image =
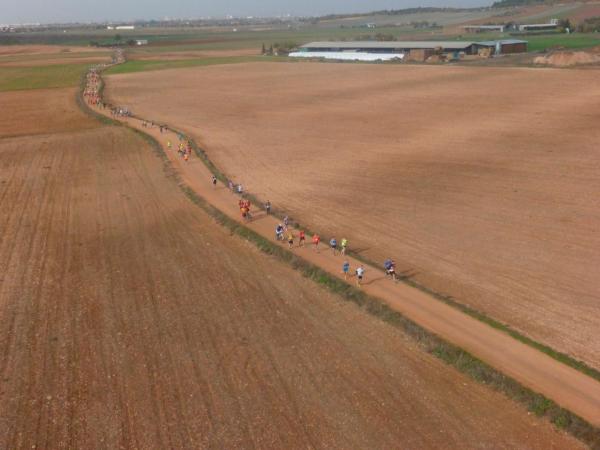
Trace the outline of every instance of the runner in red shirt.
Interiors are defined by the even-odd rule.
[[[304,231],[300,231],[299,234],[299,247],[303,247],[305,242],[305,233]]]
[[[320,240],[320,238],[318,234],[314,234],[312,238],[312,241],[314,245],[315,251],[319,252],[318,251],[318,247]]]

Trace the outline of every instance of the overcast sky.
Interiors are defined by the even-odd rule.
[[[489,5],[492,1],[478,0],[281,0],[220,0],[216,1],[198,0],[0,0],[0,24],[15,23],[35,23],[118,20],[174,18],[196,18],[206,16],[223,16],[227,15],[242,16],[271,16],[288,14],[297,15],[318,15],[332,13],[365,12],[380,9],[398,9],[417,6],[457,6],[464,7]]]

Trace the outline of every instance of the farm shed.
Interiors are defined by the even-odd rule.
[[[334,41],[330,42],[314,42],[306,44],[300,47],[299,52],[350,52],[373,53],[395,53],[408,54],[413,50],[433,50],[440,49],[445,53],[465,52],[470,55],[473,51],[473,46],[474,42],[462,41],[387,41],[383,42],[379,41]]]
[[[527,52],[527,41],[514,39],[508,39],[506,40],[488,41],[484,41],[475,43],[475,47],[477,51],[482,48],[488,48],[492,49],[494,54],[506,54],[523,53]]]
[[[398,59],[407,59],[413,61],[424,61],[430,56],[436,54],[452,55],[457,58],[461,55],[477,55],[482,49],[487,50],[489,54],[498,54],[519,53],[527,51],[527,41],[515,40],[501,40],[480,42],[468,41],[348,41],[314,42],[301,46],[297,52],[290,53],[289,57],[320,58],[346,60],[361,60],[368,61]]]

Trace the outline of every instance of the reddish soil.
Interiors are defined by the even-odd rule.
[[[573,23],[578,23],[582,22],[586,19],[600,16],[600,3],[586,3],[579,8],[574,11],[569,13],[568,18]]]
[[[536,64],[560,67],[566,67],[590,64],[596,64],[600,63],[600,54],[583,51],[558,51],[550,54],[534,58],[533,63]]]
[[[0,139],[2,137],[65,132],[98,127],[99,123],[85,115],[75,104],[76,88],[67,88],[65,89],[40,89],[25,91],[9,91],[0,93],[0,103],[2,107],[0,111]]]
[[[109,58],[102,56],[93,57],[87,56],[74,55],[69,57],[62,57],[58,56],[50,58],[45,58],[37,60],[18,60],[4,61],[0,57],[0,67],[32,67],[65,64],[93,64],[97,63],[108,62]]]
[[[49,55],[62,53],[66,55],[73,52],[106,52],[106,50],[92,47],[73,47],[67,46],[45,45],[0,45],[0,57],[16,55]]]
[[[423,352],[397,330],[332,295],[238,239],[230,236],[184,197],[163,161],[139,138],[122,127],[87,128],[81,131],[0,139],[0,367],[0,448],[245,448],[256,447],[435,448],[444,447],[579,448],[579,444],[500,395],[475,384]]]
[[[179,126],[197,137],[220,167],[253,191],[324,234],[347,237],[354,249],[377,261],[394,256],[401,271],[420,283],[478,309],[551,346],[600,368],[600,338],[597,331],[600,284],[596,268],[600,266],[600,236],[595,225],[600,215],[597,193],[600,189],[598,141],[600,79],[594,71],[489,68],[262,63],[150,72],[109,77],[109,91],[113,99],[128,105],[139,115]]]
[[[422,326],[434,334],[451,342],[533,390],[544,395],[595,425],[600,425],[600,383],[576,370],[568,367],[533,348],[517,341],[506,333],[497,330],[445,304],[435,300],[431,296],[403,283],[394,283],[385,276],[380,268],[364,265],[368,275],[361,285],[361,289]],[[177,142],[178,137],[175,132],[160,133],[157,127],[149,128],[143,126],[141,118],[120,118],[127,124],[153,136],[162,144],[163,150],[186,185],[211,204],[235,220],[242,221],[236,197],[232,197],[232,193],[224,184],[213,186],[208,183],[212,175],[204,164],[197,157],[185,162],[173,149],[168,148],[168,141]],[[340,269],[343,260],[331,250],[294,246],[290,250],[334,276],[344,278]],[[273,231],[280,219],[255,210],[255,217],[247,226],[268,239],[273,239]],[[353,270],[361,263],[347,254],[344,258]],[[355,278],[351,274],[348,281],[355,282]],[[307,235],[307,242],[311,242],[311,236]],[[280,246],[288,246],[283,241]],[[98,110],[107,114],[107,110]]]
[[[128,53],[128,60],[176,60],[200,58],[221,57],[246,56],[256,56],[260,54],[259,49],[250,48],[252,49],[212,50],[185,51],[158,53],[154,52],[135,51]]]
[[[70,47],[54,46],[13,45],[9,46],[0,46],[0,67],[25,67],[80,63],[97,63],[110,61],[110,52],[105,49],[89,47]]]

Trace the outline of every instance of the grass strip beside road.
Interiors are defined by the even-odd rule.
[[[90,65],[89,63],[82,63],[78,64],[62,64],[27,67],[0,67],[0,92],[18,90],[73,87],[78,86],[81,76],[85,74]]]
[[[166,61],[154,60],[131,60],[119,65],[114,66],[104,72],[107,75],[111,75],[132,73],[148,71],[205,66],[231,64],[251,62],[262,62],[289,61],[289,58],[269,56],[233,56],[229,57],[214,57],[187,59]]]

